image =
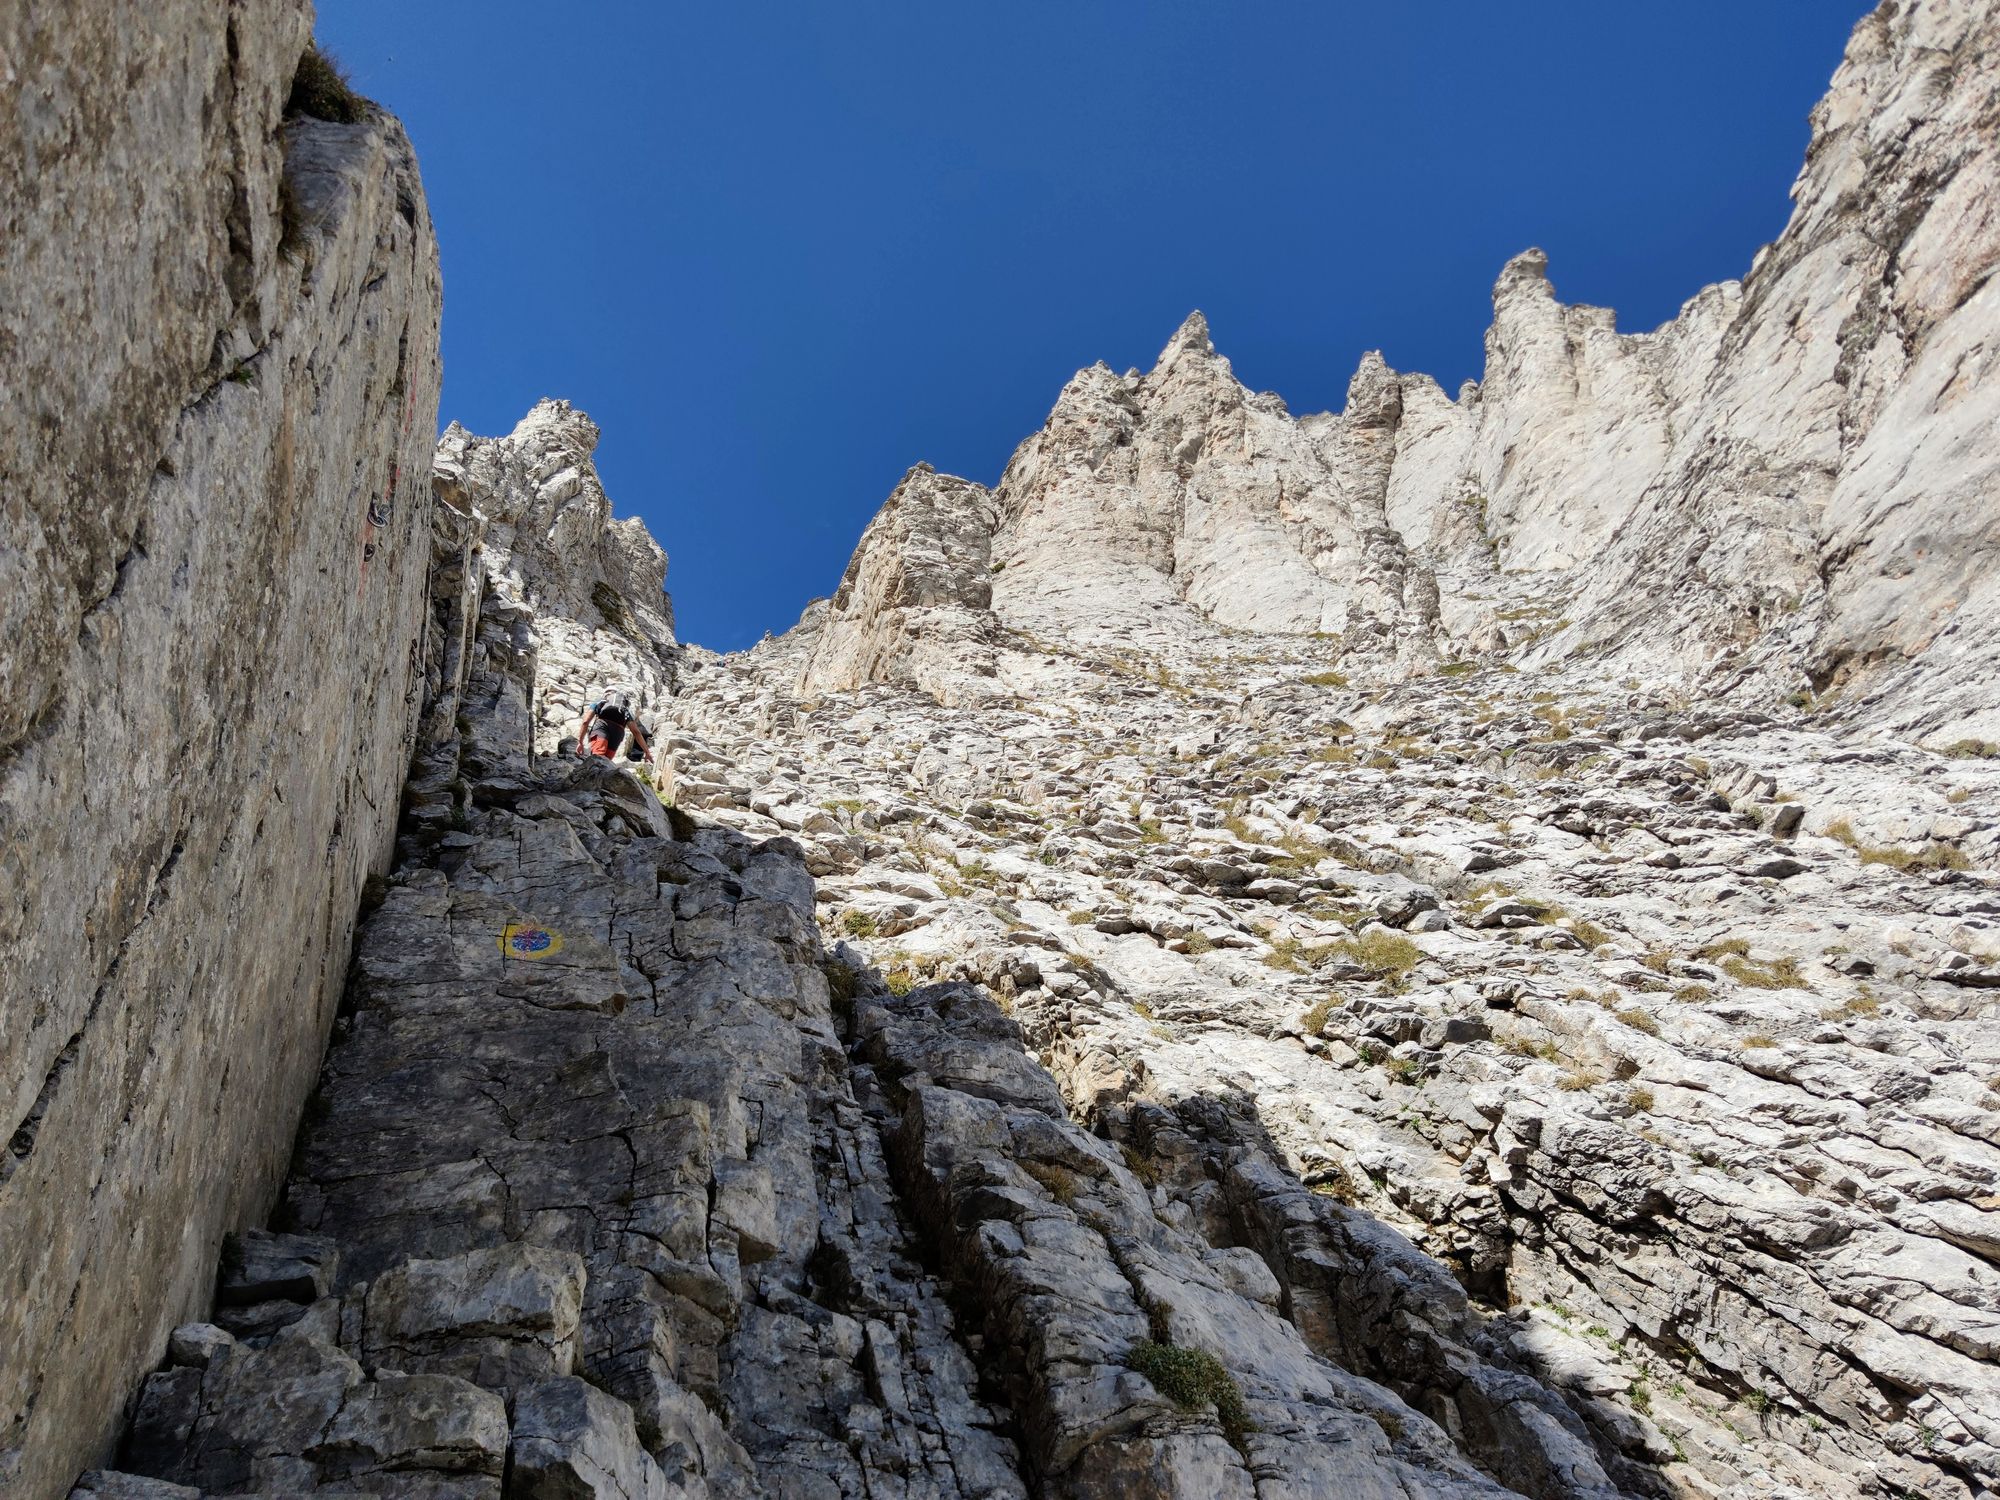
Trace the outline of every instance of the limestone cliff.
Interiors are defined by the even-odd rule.
[[[544,400],[529,412],[507,437],[478,438],[454,422],[439,441],[433,471],[441,503],[478,511],[485,568],[506,598],[538,619],[539,690],[535,696],[536,750],[550,751],[566,736],[573,737],[584,707],[611,686],[630,691],[643,720],[650,720],[673,691],[677,646],[665,583],[667,557],[639,520],[616,521],[592,460],[599,429],[567,402]]]
[[[922,687],[946,703],[977,698],[990,687],[991,651],[980,648],[993,629],[990,543],[994,518],[988,493],[982,487],[942,475],[921,464],[907,475],[869,527],[825,613],[824,629],[814,630],[806,676],[816,687],[842,691],[883,679]]]
[[[2000,1028],[2000,767],[1994,382],[1977,378],[1997,340],[2000,19],[1987,4],[1886,4],[1860,24],[1815,125],[1790,224],[1740,283],[1707,289],[1654,333],[1620,335],[1608,311],[1560,305],[1536,251],[1501,272],[1484,379],[1456,396],[1364,358],[1342,413],[1298,418],[1241,386],[1192,317],[1149,372],[1082,371],[991,490],[917,470],[867,529],[838,591],[784,637],[732,658],[689,653],[671,748],[680,803],[743,831],[798,838],[835,931],[900,984],[976,984],[1005,1008],[1080,1120],[1148,1183],[1155,1219],[1268,1272],[1282,1316],[1317,1359],[1395,1391],[1490,1479],[1524,1494],[1982,1498],[2000,1488]],[[1234,1319],[1175,1325],[1231,1369],[1256,1339]],[[1252,1446],[1236,1484],[1288,1493]]]
[[[53,1495],[110,1440],[130,1383],[161,1354],[170,1327],[207,1303],[221,1235],[267,1211],[333,1015],[363,879],[386,860],[420,687],[413,678],[428,557],[428,462],[438,392],[436,252],[409,142],[386,115],[342,125],[285,113],[288,91],[311,27],[304,3],[245,8],[173,0],[145,7],[13,6],[0,24],[0,181],[9,219],[0,247],[7,396],[0,408],[0,1108],[0,1491]]]
[[[2000,227],[1989,207],[2000,193],[2000,28],[1986,5],[1886,5],[1859,25],[1814,127],[1790,222],[1741,282],[1708,287],[1653,333],[1619,334],[1610,310],[1559,304],[1539,250],[1516,257],[1498,277],[1483,380],[1449,400],[1433,381],[1364,357],[1342,412],[1293,420],[1277,397],[1241,387],[1195,314],[1145,375],[1097,366],[1076,375],[990,493],[961,481],[930,481],[953,498],[917,543],[990,559],[991,593],[971,607],[1033,640],[1142,643],[1181,635],[1196,624],[1342,637],[1344,646],[1413,668],[1498,649],[1532,662],[1578,656],[1766,707],[1801,689],[1840,692],[1872,720],[1949,741],[2000,733],[1992,696],[2000,605],[1994,594],[1997,384],[1978,375],[2000,329]],[[893,679],[888,663],[922,658],[925,632],[992,632],[987,616],[947,623],[936,610],[906,647],[874,603],[893,587],[870,576],[913,548],[870,531],[802,662],[804,692]],[[890,504],[878,524],[909,532],[903,505]],[[1006,655],[986,675],[1009,684]]]

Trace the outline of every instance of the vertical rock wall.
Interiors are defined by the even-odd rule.
[[[168,2],[145,7],[11,6],[0,27],[0,185],[10,218],[0,242],[0,342],[10,388],[0,410],[0,1103],[0,1491],[29,1498],[54,1493],[111,1438],[121,1400],[187,1311],[207,1304],[220,1237],[269,1205],[330,1023],[364,876],[386,861],[415,713],[431,500],[425,480],[439,385],[437,256],[411,150],[397,123],[373,111],[357,125],[284,118],[290,82],[311,30],[308,6]]]

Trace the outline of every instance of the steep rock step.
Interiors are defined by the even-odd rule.
[[[873,1495],[1001,1500],[1022,1495],[1006,1412],[983,1401],[942,1292],[908,1255],[879,1141],[850,1092],[812,918],[813,889],[796,845],[671,823],[638,780],[601,762],[537,761],[529,752],[534,653],[492,590],[438,649],[466,672],[432,722],[456,725],[412,773],[397,872],[360,934],[348,993],[279,1211],[282,1233],[238,1236],[224,1265],[213,1323],[185,1326],[141,1394],[123,1455],[128,1474],[92,1473],[77,1494],[293,1494],[439,1497]],[[440,591],[441,617],[463,607]]]

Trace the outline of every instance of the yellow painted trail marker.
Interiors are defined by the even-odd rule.
[[[560,951],[565,943],[560,934],[537,923],[521,922],[506,924],[499,935],[498,944],[503,957],[530,961],[545,959]]]

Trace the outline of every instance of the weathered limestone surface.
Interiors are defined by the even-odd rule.
[[[884,507],[832,602],[807,612],[801,686],[807,694],[867,682],[943,682],[976,664],[985,697],[1016,686],[1012,657],[1045,642],[1147,646],[1213,624],[1282,633],[1330,634],[1400,670],[1533,644],[1532,661],[1589,654],[1606,668],[1764,708],[1799,690],[1837,691],[1871,720],[1934,740],[2000,739],[2000,529],[1999,382],[1981,377],[2000,333],[2000,21],[1978,0],[1883,6],[1860,23],[1814,125],[1790,223],[1741,281],[1706,288],[1657,331],[1619,334],[1612,311],[1557,302],[1540,250],[1516,256],[1498,276],[1483,379],[1449,400],[1433,381],[1364,357],[1341,412],[1293,419],[1277,396],[1245,390],[1193,314],[1146,374],[1093,367],[1076,375],[992,490],[929,475],[924,538],[952,537],[952,558],[989,557],[992,588],[928,599],[921,618],[893,607],[909,483]]]
[[[546,752],[573,735],[584,707],[614,686],[630,691],[643,723],[649,723],[674,689],[677,652],[670,601],[664,591],[667,556],[638,519],[616,520],[592,460],[599,434],[596,425],[567,401],[540,401],[505,438],[481,438],[453,422],[439,441],[433,469],[440,502],[449,507],[477,507],[482,520],[481,545],[485,567],[502,599],[533,613],[536,623],[535,749]]]
[[[171,0],[134,11],[66,3],[11,7],[0,21],[0,195],[9,218],[0,245],[5,398],[0,404],[0,484],[8,544],[0,559],[0,744],[11,744],[41,717],[61,688],[84,614],[110,594],[138,524],[156,468],[188,403],[266,341],[291,302],[277,204],[285,150],[276,127],[312,14],[304,0],[272,4],[253,26],[210,0]]]
[[[990,546],[994,516],[991,494],[982,487],[919,465],[908,473],[867,529],[829,606],[801,682],[803,692],[847,690],[883,679],[918,686],[943,702],[975,701],[999,691],[992,682],[990,641],[997,624],[990,610],[993,584]]]
[[[814,924],[811,884],[795,845],[674,823],[634,773],[536,750],[539,649],[551,626],[498,570],[549,540],[489,546],[482,485],[450,475],[455,504],[440,505],[424,677],[431,694],[392,880],[359,934],[351,983],[279,1213],[284,1232],[240,1235],[222,1261],[211,1323],[182,1327],[139,1398],[117,1475],[88,1476],[78,1493],[113,1495],[145,1478],[213,1495],[255,1493],[461,1497],[671,1497],[890,1493],[1003,1500],[1023,1495],[1004,1415],[986,1405],[945,1299],[899,1219],[878,1132],[853,1099]]]
[[[723,660],[691,652],[670,741],[682,803],[752,834],[791,833],[821,876],[822,918],[900,985],[960,980],[1000,998],[1057,1084],[905,1045],[881,1068],[904,1091],[918,1073],[1008,1105],[1038,1098],[1119,1145],[1164,1225],[1244,1264],[1313,1354],[1403,1396],[1490,1477],[1526,1494],[1917,1495],[1971,1500],[2000,1476],[2000,1301],[2000,1025],[2000,772],[1995,763],[1753,714],[1693,708],[1643,687],[1548,669],[1346,680],[1321,645],[1276,635],[1215,634],[1144,652],[1049,646],[1042,690],[971,712],[888,686],[801,704],[787,693],[807,638]],[[977,1271],[990,1347],[1018,1361],[1012,1403],[1029,1433],[1063,1372],[1035,1337],[1047,1310],[1009,1321],[1008,1256],[963,1231],[953,1246]],[[985,1126],[937,1157],[986,1195],[1008,1132]],[[1122,1181],[1106,1156],[1056,1155],[1073,1214]],[[904,1189],[930,1223],[1004,1217],[990,1196],[926,1198],[917,1179]],[[1233,1369],[1254,1338],[1234,1320],[1203,1344]],[[930,1024],[880,1001],[858,1033]],[[949,1015],[977,1031],[978,993],[954,987]]]
[[[882,1108],[898,1117],[890,1141],[902,1185],[957,1275],[966,1306],[981,1318],[998,1377],[1020,1416],[1030,1471],[1043,1495],[1082,1499],[1129,1493],[1192,1500],[1196,1497],[1504,1494],[1455,1451],[1447,1435],[1384,1389],[1355,1377],[1312,1351],[1278,1309],[1280,1287],[1256,1256],[1212,1248],[1195,1224],[1160,1212],[1166,1204],[1113,1147],[1066,1118],[1063,1100],[1047,1073],[1020,1050],[1020,1029],[972,985],[929,985],[898,999],[886,992],[859,1002],[854,1033],[885,1097]],[[1135,1347],[1154,1344],[1210,1353],[1227,1372],[1242,1405],[1241,1422],[1218,1409],[1189,1412],[1132,1367]],[[1540,1401],[1552,1426],[1565,1419],[1580,1430],[1561,1445],[1562,1495],[1614,1495],[1578,1425],[1556,1398],[1520,1380],[1516,1400]]]
[[[1669,402],[1674,436],[1666,468],[1570,609],[1581,627],[1554,647],[1617,642],[1620,667],[1665,658],[1694,668],[1725,647],[1717,686],[1782,693],[1785,672],[1863,698],[1871,718],[1948,742],[1969,735],[1997,739],[1995,558],[2000,556],[2000,455],[1990,439],[2000,412],[1994,381],[1979,378],[2000,327],[2000,217],[1992,207],[2000,193],[2000,18],[1975,0],[1880,7],[1857,26],[1843,65],[1813,116],[1813,135],[1786,231],[1761,254],[1739,290],[1715,287],[1690,304],[1668,348],[1679,371],[1719,324],[1719,339],[1694,403]],[[1701,581],[1700,601],[1661,609],[1687,579]]]
[[[407,457],[392,411],[433,390],[421,359],[429,242],[394,126],[288,128],[307,270],[280,256],[230,294],[231,335],[129,508],[96,521],[115,566],[33,585],[87,609],[76,637],[22,631],[5,680],[105,695],[109,750],[145,777],[139,815],[66,756],[60,711],[7,731],[3,858],[51,877],[0,916],[36,991],[6,996],[21,1098],[0,1189],[17,1345],[12,1484],[40,1496],[105,1450],[82,1439],[154,1355],[115,1462],[77,1481],[76,1496],[375,1495],[449,1500],[1469,1496],[1991,1500],[2000,1477],[2000,724],[1995,724],[1993,286],[2000,17],[1968,0],[1933,0],[1869,16],[1820,110],[1791,225],[1749,271],[1643,336],[1555,298],[1538,251],[1502,270],[1484,380],[1456,395],[1364,357],[1342,412],[1298,418],[1238,384],[1195,315],[1147,373],[1080,372],[993,489],[914,468],[864,535],[839,589],[786,636],[729,659],[676,644],[660,548],[609,512],[584,415],[545,401],[502,439],[449,430],[436,450],[433,524],[396,496],[365,574],[348,494],[355,452]],[[345,921],[393,801],[402,814],[271,1228],[256,1227],[347,941]],[[584,701],[614,684],[635,691],[660,747],[644,772],[560,754]],[[228,714],[269,651],[305,661],[284,712]],[[158,54],[105,23],[22,46]],[[91,537],[51,540],[38,491],[8,525],[89,562]],[[53,826],[105,855],[70,868],[33,840]],[[254,960],[227,943],[233,930],[311,936]],[[216,526],[222,490],[276,507]]]
[[[1238,385],[1195,317],[1147,373],[1080,372],[990,493],[924,474],[922,509],[902,490],[864,537],[839,591],[784,637],[728,659],[690,650],[668,750],[680,802],[752,835],[789,833],[821,880],[822,919],[913,996],[862,1008],[863,1053],[904,1115],[894,1154],[909,1197],[972,1282],[1034,1465],[1089,1405],[1081,1332],[1033,1301],[1038,1253],[996,1165],[1009,1147],[1065,1213],[1061,1254],[1094,1265],[1096,1231],[1130,1269],[1118,1166],[1147,1186],[1154,1218],[1267,1303],[1316,1358],[1398,1393],[1486,1477],[1527,1495],[1893,1496],[1970,1500],[2000,1491],[2000,695],[1994,382],[1978,378],[1999,338],[2000,14],[1951,3],[1883,6],[1860,25],[1815,125],[1791,223],[1741,283],[1708,288],[1653,334],[1620,335],[1609,312],[1559,304],[1538,251],[1502,271],[1484,381],[1457,396],[1365,358],[1341,413],[1297,419]],[[979,1031],[992,995],[1060,1086],[971,1072],[956,1028]],[[1203,1323],[1175,1302],[1172,1325],[1235,1371],[1254,1407],[1259,1367],[1290,1371],[1242,1316]],[[1034,1099],[1092,1131],[1087,1151],[1037,1157],[1011,1132]],[[891,608],[910,557],[959,559],[922,612]],[[995,1106],[927,1101],[924,1074]],[[1259,1491],[1307,1460],[1291,1454],[1253,1472]],[[943,699],[956,673],[977,673],[980,694]],[[1107,1275],[1099,1308],[1130,1316]]]
[[[346,126],[280,116],[311,19],[304,5],[9,6],[0,27],[0,182],[9,215],[0,243],[5,396],[0,408],[0,1091],[0,1490],[53,1496],[110,1440],[128,1384],[162,1352],[170,1328],[206,1305],[221,1235],[267,1210],[331,1022],[363,878],[386,861],[414,717],[430,500],[424,481],[438,391],[436,252],[410,146],[391,118]]]
[[[1398,394],[1393,377],[1375,359],[1355,376],[1348,413],[1306,424],[1294,422],[1276,396],[1245,391],[1211,343],[1205,321],[1196,313],[1177,332],[1150,373],[1119,376],[1100,364],[1079,374],[1066,387],[1043,430],[1017,450],[995,493],[993,607],[1005,623],[1036,637],[1095,640],[1116,629],[1140,635],[1185,628],[1198,618],[1253,629],[1391,634],[1410,621],[1421,637],[1429,622],[1403,605],[1410,578],[1406,549],[1383,519]]]
[[[510,559],[547,546],[516,524],[511,548],[490,546],[483,481],[445,471],[434,542],[424,724],[390,883],[360,931],[346,998],[273,1230],[237,1235],[223,1258],[209,1321],[181,1326],[139,1397],[117,1470],[88,1475],[76,1493],[112,1495],[148,1480],[201,1493],[506,1497],[902,1496],[907,1500],[1024,1500],[1030,1494],[1475,1496],[1500,1493],[1436,1426],[1389,1390],[1320,1355],[1277,1309],[1278,1287],[1250,1253],[1218,1250],[1108,1143],[1067,1118],[1057,1085],[992,1001],[964,985],[899,996],[854,953],[824,954],[804,851],[788,836],[754,839],[664,808],[634,771],[537,749],[551,615],[524,601]],[[1557,1397],[1516,1376],[1556,1436],[1540,1443],[1576,1495],[1612,1493],[1579,1422]],[[1157,1387],[1144,1370],[1148,1342],[1211,1354],[1233,1397]],[[606,671],[628,647],[613,639],[587,669]]]

